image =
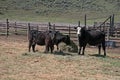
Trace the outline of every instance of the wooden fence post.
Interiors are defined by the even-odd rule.
[[[6,19],[6,23],[7,31],[6,29],[7,33],[6,35],[8,38],[9,34],[9,23],[8,19]]]
[[[85,29],[86,27],[86,19],[87,21],[86,17],[86,13],[85,16]]]
[[[30,23],[28,23],[28,31],[27,35],[28,33],[27,37],[28,35],[28,39],[29,41],[30,30],[31,30],[30,25]]]
[[[51,24],[52,23],[48,22],[48,30],[51,30]]]
[[[105,29],[106,24],[103,24],[103,31],[104,33]]]
[[[110,34],[108,35],[112,36],[112,16],[110,16],[110,29],[109,30]]]
[[[37,24],[37,31],[39,31],[39,26]]]
[[[80,21],[78,21],[78,27],[80,27]]]
[[[116,26],[115,28],[115,35],[116,39],[118,36],[116,35],[118,35]]]
[[[14,26],[15,32],[16,36],[17,34],[17,25],[15,21],[15,28]]]
[[[114,13],[110,18],[110,36],[114,36],[113,35],[114,31],[113,33],[114,21]]]
[[[107,41],[111,40],[110,39],[110,28],[108,26],[107,31]]]
[[[53,31],[57,30],[55,28],[55,23],[53,26]]]
[[[114,27],[114,13],[112,16],[112,27]]]
[[[71,29],[69,24],[69,38],[71,35]]]

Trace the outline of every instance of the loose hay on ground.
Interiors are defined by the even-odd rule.
[[[3,37],[0,36],[0,79],[3,80],[76,80],[87,80],[119,80],[120,78],[120,59],[115,57],[120,57],[120,54],[112,51],[108,50],[108,55],[106,58],[93,56],[92,56],[88,54],[96,54],[96,49],[94,48],[88,48],[87,47],[85,56],[78,56],[77,53],[65,52],[63,50],[63,53],[61,53],[66,55],[57,54],[53,53],[54,54],[49,53],[45,54],[46,53],[42,53],[41,48],[44,48],[39,46],[38,47],[38,52],[35,53],[31,52],[27,52],[28,45],[27,38],[25,37],[19,36],[21,37],[16,36],[12,37],[12,36],[7,38]],[[119,48],[118,51],[119,53]]]

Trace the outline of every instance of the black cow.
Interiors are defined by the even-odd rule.
[[[101,52],[101,44],[104,51],[104,56],[106,56],[106,52],[105,41],[105,33],[101,31],[90,30],[86,30],[86,28],[84,27],[77,27],[77,32],[78,36],[79,44],[78,54],[80,54],[81,50],[82,47],[83,49],[82,55],[84,55],[84,51],[87,44],[88,43],[90,45],[96,46],[97,44],[99,51],[99,56]]]
[[[68,45],[70,44],[70,37],[67,35],[63,35],[62,33],[58,32],[57,31],[56,36],[54,44],[57,46],[57,50],[59,50],[59,46],[58,48],[59,43],[63,42]]]
[[[46,52],[48,52],[50,47],[51,51],[52,54],[54,47],[55,31],[43,31],[31,30],[29,33],[29,53],[32,46],[33,53],[34,51],[35,53],[35,49],[36,43],[38,45],[42,45],[40,46],[45,45],[46,46],[45,51]]]

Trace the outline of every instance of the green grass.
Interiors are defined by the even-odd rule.
[[[115,59],[108,57],[107,58],[103,58],[102,60],[107,63],[108,63],[109,66],[120,67],[119,60],[120,59]]]
[[[115,14],[115,22],[119,22],[120,20],[120,9],[119,4],[120,2],[117,0],[33,0],[23,0],[25,1],[17,0],[1,0],[0,3],[0,20],[5,20],[7,18],[11,20],[26,21],[43,22],[53,22],[68,23],[72,23],[77,24],[80,19],[82,25],[83,23],[84,25],[84,15],[87,14],[87,24],[93,24],[95,20],[96,21],[103,21],[110,16],[110,15]]]
[[[31,11],[17,10],[12,10],[14,11],[9,11],[5,14],[0,16],[0,19],[3,20],[7,19],[8,18],[9,20],[26,21],[41,22],[54,22],[52,23],[56,22],[65,23],[70,23],[77,24],[79,20],[81,23],[82,24],[84,24],[84,17],[85,13],[87,13],[87,24],[94,24],[95,20],[97,22],[106,20],[111,14],[106,15],[104,12],[103,14],[100,12],[97,13],[93,12],[87,12],[81,14],[80,12],[74,13],[68,13],[61,15],[57,16],[59,15],[52,15],[54,14],[48,15],[42,15],[44,16],[38,15],[36,14]],[[119,19],[120,15],[119,13],[116,13],[115,16],[115,22],[119,22],[120,18]]]

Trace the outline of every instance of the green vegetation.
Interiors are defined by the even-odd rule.
[[[88,23],[92,23],[97,20],[103,20],[109,16],[110,15],[114,13],[116,17],[115,18],[116,21],[119,21],[120,19],[118,18],[120,15],[120,1],[118,0],[0,0],[0,19],[3,19],[8,18],[14,20],[34,21],[39,21],[44,22],[48,21],[55,22],[69,22],[76,23],[79,19],[83,23],[85,13],[86,14],[87,14]]]

